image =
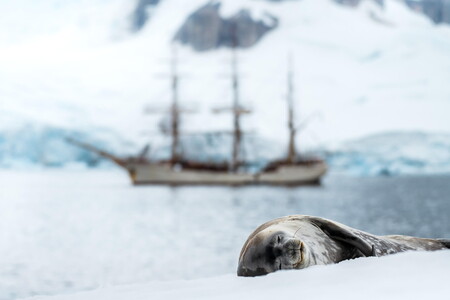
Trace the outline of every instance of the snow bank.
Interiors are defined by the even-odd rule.
[[[346,261],[336,265],[318,266],[303,270],[277,272],[264,277],[250,278],[240,278],[232,274],[219,277],[196,280],[161,282],[155,282],[142,285],[133,285],[110,287],[102,287],[93,291],[61,296],[29,298],[35,300],[101,300],[196,299],[278,299],[288,297],[295,299],[353,299],[357,300],[418,299],[448,299],[450,292],[448,281],[450,277],[450,251],[441,251],[437,252],[412,252],[377,258],[368,258]]]

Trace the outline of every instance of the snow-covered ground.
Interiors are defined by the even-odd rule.
[[[450,26],[433,24],[424,16],[413,12],[397,1],[387,1],[383,10],[367,0],[358,9],[348,8],[327,0],[286,1],[282,2],[222,0],[222,15],[230,15],[242,8],[249,8],[256,17],[266,11],[280,19],[280,25],[253,47],[239,52],[242,81],[241,98],[255,113],[245,117],[244,127],[275,145],[279,154],[287,139],[285,106],[287,57],[290,52],[294,57],[296,94],[299,124],[307,120],[308,124],[302,131],[298,141],[302,149],[321,148],[340,142],[388,131],[450,132],[448,117],[450,106]],[[14,165],[14,160],[27,161],[18,152],[31,157],[38,155],[51,158],[61,147],[45,134],[35,133],[39,143],[21,142],[21,134],[30,127],[61,130],[66,135],[82,131],[86,138],[119,152],[137,153],[149,139],[154,147],[165,145],[164,139],[154,135],[161,115],[144,115],[144,107],[165,108],[170,100],[167,62],[170,56],[170,43],[175,33],[190,13],[208,1],[204,0],[165,0],[158,5],[147,25],[135,35],[125,30],[134,4],[128,0],[64,1],[41,1],[37,4],[31,1],[0,2],[0,99],[0,146],[6,155],[3,165]],[[210,114],[210,108],[229,104],[231,100],[230,82],[226,75],[229,71],[229,50],[223,49],[198,54],[188,47],[179,47],[181,81],[180,92],[182,105],[196,109],[197,113],[183,116],[183,132],[229,130],[231,122],[230,116]],[[62,155],[49,165],[58,164],[67,159]]]
[[[391,300],[406,299],[410,300],[433,299],[448,299],[450,292],[448,281],[450,277],[450,250],[446,250],[432,253],[428,252],[414,252],[404,253],[378,258],[366,258],[342,262],[336,265],[316,266],[309,269],[279,272],[256,278],[238,278],[235,274],[205,279],[164,282],[155,282],[146,284],[110,287],[101,287],[94,291],[51,297],[34,297],[30,299],[39,300],[98,300],[191,299],[277,299],[281,298],[304,299],[342,299]]]

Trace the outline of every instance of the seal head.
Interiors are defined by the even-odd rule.
[[[283,269],[294,269],[301,265],[304,259],[304,244],[298,239],[284,231],[280,230],[265,230],[255,235],[240,259],[238,270],[238,276],[256,276],[263,275]]]
[[[307,216],[296,215],[281,218],[270,221],[257,228],[248,238],[241,251],[237,272],[238,276],[255,276],[264,275],[278,270],[299,269],[318,264],[329,264],[352,258],[375,255],[372,246],[348,227],[325,219]]]

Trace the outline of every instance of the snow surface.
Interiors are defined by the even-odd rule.
[[[450,294],[450,287],[448,283],[450,276],[450,251],[446,250],[435,252],[414,252],[404,253],[378,258],[363,258],[350,261],[345,261],[335,265],[317,266],[302,270],[286,271],[277,272],[263,277],[251,278],[238,278],[235,274],[206,279],[164,282],[155,282],[146,284],[109,287],[103,287],[93,291],[67,295],[48,297],[34,297],[29,299],[76,300],[93,300],[186,299],[276,299],[288,297],[295,299],[362,299],[371,300],[406,299],[410,300],[431,299],[447,299]]]
[[[321,148],[332,144],[386,131],[450,132],[448,113],[450,109],[450,27],[446,25],[435,26],[425,16],[415,13],[396,1],[387,1],[383,9],[368,2],[356,9],[341,6],[329,0],[287,1],[283,2],[223,0],[221,13],[225,16],[243,8],[249,8],[256,17],[267,11],[280,19],[280,25],[253,48],[239,51],[243,102],[255,111],[245,118],[243,127],[278,146],[272,153],[277,156],[287,140],[285,104],[287,57],[290,52],[295,56],[295,82],[299,124],[309,119],[298,140],[302,149]],[[78,131],[88,134],[92,141],[105,140],[96,131],[113,131],[110,135],[123,138],[109,138],[110,149],[132,141],[135,154],[150,140],[155,147],[166,147],[168,141],[155,133],[161,115],[145,115],[143,111],[146,106],[163,108],[170,102],[168,72],[172,37],[190,13],[208,1],[204,0],[165,0],[159,4],[145,28],[135,35],[126,32],[133,3],[127,0],[64,1],[48,0],[38,2],[21,0],[0,3],[0,115],[0,131],[22,132],[25,126],[60,129],[67,133]],[[182,106],[197,108],[197,113],[183,116],[183,132],[202,132],[212,130],[230,130],[231,116],[210,114],[210,107],[229,105],[231,98],[230,82],[228,78],[230,53],[225,49],[199,54],[187,47],[179,47],[180,71],[183,77],[180,88]],[[33,154],[35,145],[24,143],[21,147]],[[119,146],[116,152],[124,152],[124,147]]]

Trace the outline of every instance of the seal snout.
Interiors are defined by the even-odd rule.
[[[297,239],[292,238],[287,241],[286,242],[284,246],[288,249],[291,250],[300,250],[302,246],[302,242],[301,241]]]
[[[289,265],[292,265],[295,269],[295,266],[301,263],[303,259],[303,254],[302,252],[303,248],[303,244],[300,240],[296,239],[290,239],[283,245],[285,255],[288,260]]]

